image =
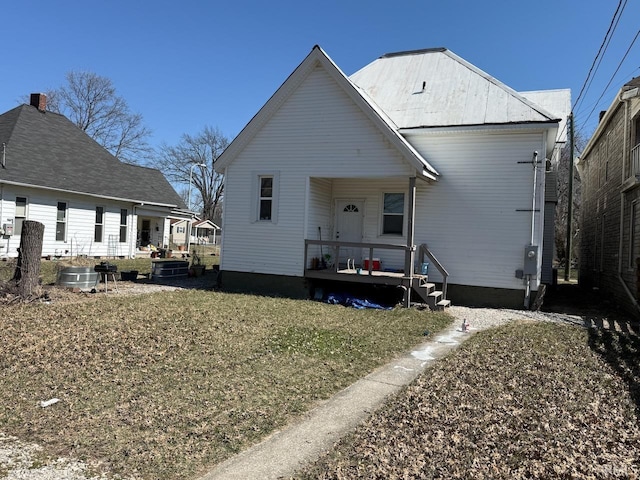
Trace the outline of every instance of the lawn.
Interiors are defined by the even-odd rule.
[[[451,355],[438,362],[352,434],[338,443],[334,450],[293,478],[300,479],[379,479],[402,478],[439,479],[509,479],[554,478],[589,479],[638,478],[640,471],[640,341],[639,331],[618,332],[545,323],[517,322],[497,329],[480,332]]]
[[[131,296],[105,295],[81,296],[81,301],[68,300],[0,307],[0,431],[43,446],[50,457],[67,456],[99,463],[99,470],[149,479],[172,479],[191,478],[260,439],[396,355],[423,340],[425,329],[435,333],[451,321],[449,315],[408,309],[385,311],[361,311],[316,302],[192,290]],[[43,409],[38,402],[56,397],[62,401]]]

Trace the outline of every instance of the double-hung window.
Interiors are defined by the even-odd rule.
[[[273,176],[259,176],[259,220],[264,221],[271,221],[273,216]]]
[[[403,235],[404,213],[404,193],[384,193],[383,204],[382,234],[399,235]]]
[[[27,197],[16,197],[15,206],[14,235],[21,235],[23,223],[27,216]]]
[[[94,238],[94,242],[99,243],[103,242],[103,238],[104,216],[104,207],[100,206],[96,207],[95,225]]]
[[[126,243],[127,241],[127,228],[128,210],[126,209],[121,209],[120,212],[120,219],[119,242],[122,243]]]
[[[57,202],[57,207],[56,230],[56,241],[66,241],[67,221],[67,202]]]

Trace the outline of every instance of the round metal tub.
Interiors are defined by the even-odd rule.
[[[156,280],[169,280],[175,278],[185,277],[188,276],[189,262],[187,261],[157,260],[159,261],[152,261],[151,279]]]
[[[99,273],[94,271],[91,267],[78,266],[76,267],[67,267],[59,271],[57,277],[56,284],[65,287],[86,289],[94,287],[99,277]]]

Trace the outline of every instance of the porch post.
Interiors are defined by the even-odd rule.
[[[405,267],[404,265],[405,276],[408,280],[408,285],[406,285],[405,296],[404,301],[405,307],[410,307],[414,260],[415,252],[414,237],[415,205],[416,183],[416,177],[414,176],[409,178],[408,216],[407,229],[407,249],[405,252]]]

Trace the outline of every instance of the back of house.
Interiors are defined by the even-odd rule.
[[[337,274],[330,279],[397,285],[411,289],[427,283],[448,284],[448,297],[456,303],[519,307],[529,303],[546,275],[550,282],[553,251],[544,247],[553,223],[555,176],[551,174],[565,138],[564,121],[571,105],[569,90],[516,92],[444,48],[386,54],[348,78],[318,46],[316,46],[220,157],[216,168],[226,174],[221,270],[224,287],[308,297],[322,275],[314,270],[325,267]],[[338,277],[340,273],[359,273],[359,277]]]

